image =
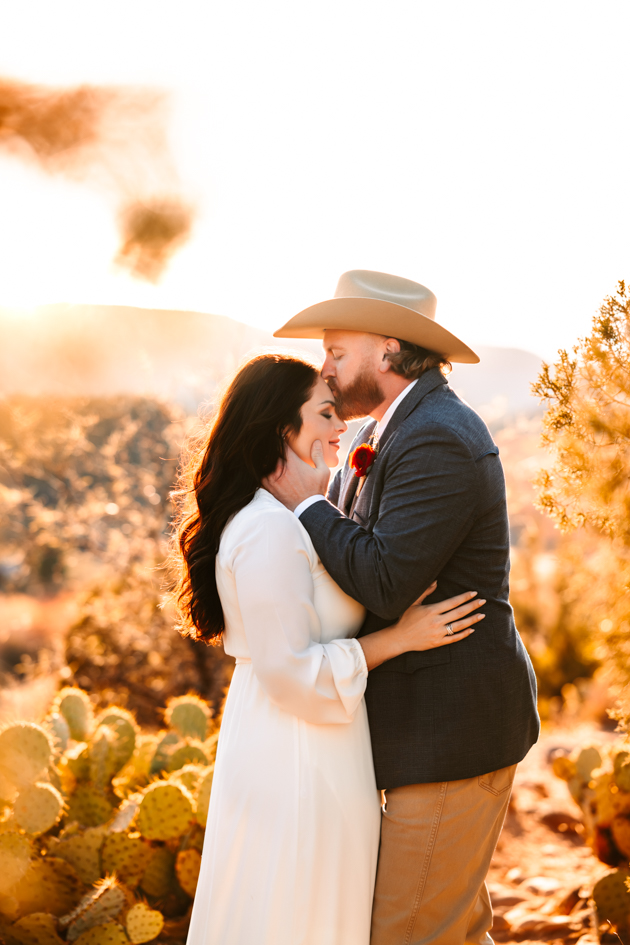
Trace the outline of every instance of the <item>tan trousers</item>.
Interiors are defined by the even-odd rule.
[[[483,776],[457,781],[410,785],[386,791],[381,830],[381,841],[372,920],[371,945],[491,945],[492,912],[485,879],[505,817],[516,765]]]

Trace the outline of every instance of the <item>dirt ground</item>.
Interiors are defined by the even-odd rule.
[[[492,937],[499,943],[554,942],[589,944],[599,942],[589,895],[595,881],[610,869],[596,859],[584,842],[580,810],[570,797],[566,784],[553,776],[549,762],[550,753],[557,748],[571,749],[577,745],[604,743],[615,736],[592,726],[582,726],[576,729],[547,731],[518,768],[510,806],[488,877],[488,885],[495,915]],[[604,934],[601,941],[620,941],[616,936]]]

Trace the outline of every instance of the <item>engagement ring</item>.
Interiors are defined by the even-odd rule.
[[[454,635],[454,631],[452,625],[450,623],[446,625],[446,634],[450,636],[450,635]]]

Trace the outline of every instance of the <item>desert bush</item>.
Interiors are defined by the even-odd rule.
[[[184,434],[184,419],[174,408],[152,398],[133,397],[91,398],[31,398],[16,395],[0,402],[0,590],[30,592],[63,586],[69,558],[85,554],[119,569],[147,557],[153,557],[164,539],[170,517],[170,492],[178,461],[179,446]]]
[[[207,704],[193,695],[170,700],[166,707],[167,729],[157,734],[142,733],[132,713],[113,705],[97,713],[87,694],[78,688],[62,689],[42,726],[18,721],[0,730],[0,938],[8,945],[59,945],[64,942],[86,945],[135,945],[150,941],[184,943],[200,866],[218,731]]]
[[[224,655],[223,650],[183,638],[176,630],[172,608],[165,601],[161,586],[164,581],[164,571],[145,560],[133,564],[105,583],[90,590],[84,598],[79,619],[71,628],[66,641],[65,658],[77,684],[89,692],[97,704],[115,702],[133,710],[141,723],[155,726],[161,724],[161,708],[168,697],[182,695],[191,690],[200,692],[217,707],[229,682],[233,661]]]
[[[538,478],[539,506],[551,516],[565,533],[581,531],[582,554],[575,557],[573,573],[567,575],[565,596],[573,598],[575,618],[583,622],[601,649],[602,657],[615,664],[620,678],[626,684],[630,677],[630,294],[622,281],[616,294],[606,299],[593,322],[591,334],[576,345],[571,354],[562,350],[554,366],[544,365],[534,391],[549,405],[544,420],[544,441],[553,453],[554,461],[551,468],[542,472]]]

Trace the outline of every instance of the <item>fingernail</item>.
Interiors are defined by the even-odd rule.
[[[479,615],[478,616],[478,620],[485,619],[486,614],[481,614]]]
[[[484,599],[478,601],[479,605],[482,605],[486,603],[486,600]]]
[[[478,592],[474,591],[471,591],[467,593],[470,595],[468,596],[472,597],[476,596]]]

